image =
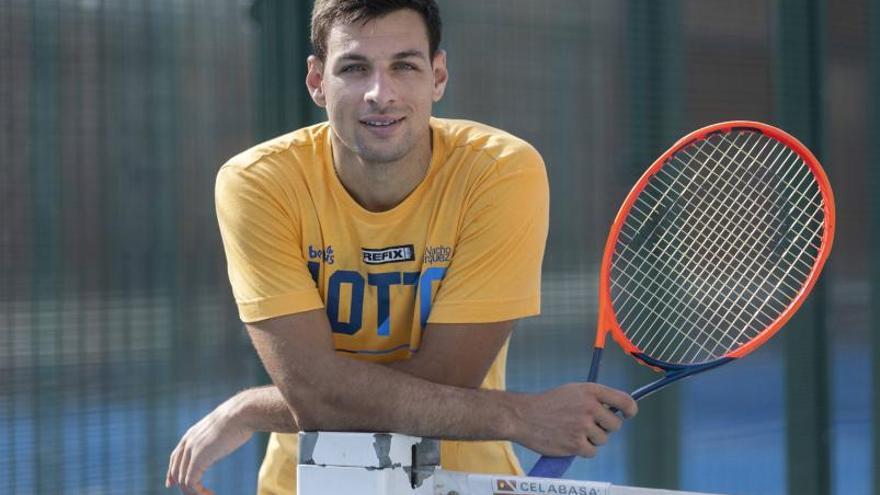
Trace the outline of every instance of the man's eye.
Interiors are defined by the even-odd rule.
[[[366,67],[362,64],[351,64],[353,65],[348,65],[343,67],[341,71],[341,72],[346,73],[357,72],[361,72],[366,70]]]
[[[417,68],[415,65],[408,63],[400,63],[396,65],[397,70],[402,70],[409,71],[412,70],[417,70]]]

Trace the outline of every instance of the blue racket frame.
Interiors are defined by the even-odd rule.
[[[698,374],[723,365],[736,359],[732,357],[724,357],[708,362],[692,365],[671,364],[651,358],[641,353],[633,353],[632,356],[651,367],[662,369],[665,373],[662,378],[637,389],[630,394],[634,400],[639,400],[667,386],[684,378]],[[558,478],[562,477],[574,461],[575,456],[542,456],[529,472],[527,476],[550,478]],[[587,381],[591,383],[596,383],[602,354],[604,349],[600,347],[594,347],[592,359]]]

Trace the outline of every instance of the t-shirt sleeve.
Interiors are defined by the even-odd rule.
[[[323,307],[323,303],[302,254],[299,220],[293,206],[293,201],[266,177],[247,168],[223,167],[218,174],[215,186],[215,200],[218,220],[227,261],[229,278],[241,320],[248,323]]]
[[[466,205],[459,237],[453,251],[452,259],[440,284],[428,321],[436,323],[478,323],[510,320],[540,314],[540,292],[541,268],[549,224],[549,189],[545,167],[540,155],[532,147],[524,146],[520,150],[498,162],[480,181]]]

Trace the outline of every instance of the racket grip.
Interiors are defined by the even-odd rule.
[[[536,463],[528,473],[528,476],[550,478],[561,478],[567,471],[575,459],[575,456],[565,456],[561,457],[549,456],[542,456]],[[587,381],[590,382],[596,382],[603,349],[603,347],[594,347],[592,359]]]
[[[603,351],[603,347],[594,347],[593,354],[587,380],[590,383],[595,383],[598,377],[599,365],[601,361]]]
[[[574,461],[574,456],[557,457],[551,456],[542,456],[527,474],[531,477],[556,478],[561,478],[566,472]]]

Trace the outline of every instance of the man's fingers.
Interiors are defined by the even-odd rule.
[[[608,433],[601,427],[597,424],[594,424],[592,427],[588,428],[587,434],[587,438],[591,444],[597,447],[601,446],[607,443],[608,439]]]
[[[622,412],[625,418],[630,418],[636,415],[638,411],[638,407],[635,400],[628,394],[624,392],[600,385],[596,384],[597,390],[597,398],[601,402]]]
[[[242,426],[226,416],[224,410],[218,408],[186,432],[171,455],[166,481],[167,486],[176,484],[185,495],[212,495],[213,492],[202,484],[202,476],[216,461],[238,448],[250,438],[253,432]]]
[[[172,452],[169,461],[169,465],[168,470],[166,474],[166,487],[172,486],[179,480],[176,478],[177,468],[179,461],[181,447],[183,440],[175,448]]]
[[[595,456],[601,446],[606,444],[613,433],[622,427],[624,419],[615,413],[618,408],[625,417],[631,417],[637,413],[637,407],[634,400],[627,393],[594,383],[569,383],[535,396],[525,395],[521,404],[525,428],[520,429],[521,435],[515,432],[515,440],[522,444],[546,455],[570,455],[575,454],[587,457]]]
[[[594,415],[594,419],[597,425],[602,428],[605,432],[612,433],[620,430],[623,424],[623,419],[610,409],[603,407],[603,409],[599,411]]]
[[[171,457],[169,460],[169,465],[166,474],[165,484],[166,488],[171,487],[173,483],[173,479],[171,473],[173,467],[174,461],[174,455],[173,451]]]
[[[584,440],[581,444],[576,454],[582,457],[589,458],[595,457],[598,452],[598,447],[591,442],[587,437],[584,437]]]
[[[204,473],[204,469],[196,469],[192,467],[199,462],[196,460],[192,460],[190,466],[190,470],[184,475],[184,479],[180,484],[186,495],[213,495],[213,492],[202,484],[202,477]]]
[[[203,488],[201,484],[201,477],[204,470],[196,467],[199,461],[193,458],[185,474],[184,483],[187,487],[194,489],[199,493],[203,493]]]
[[[189,466],[191,454],[191,448],[187,445],[184,444],[180,456],[175,474],[175,477],[178,483],[182,488],[186,487],[185,475]]]

